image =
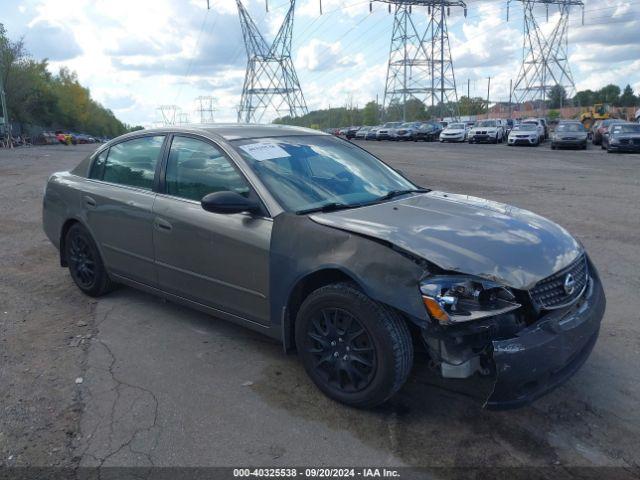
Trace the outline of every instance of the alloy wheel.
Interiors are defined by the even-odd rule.
[[[350,393],[358,392],[364,389],[372,382],[376,369],[376,354],[373,342],[369,334],[355,316],[345,310],[338,308],[321,308],[308,324],[306,339],[306,350],[313,356],[315,369],[321,376],[326,384],[332,388],[341,392]]]
[[[88,288],[92,286],[96,278],[96,265],[94,255],[92,250],[86,239],[79,235],[75,235],[71,240],[69,255],[69,262],[77,280],[83,287]]]

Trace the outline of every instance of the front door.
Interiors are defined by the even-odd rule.
[[[246,196],[256,196],[247,181],[234,164],[220,149],[208,140],[186,136],[174,136],[167,161],[163,193],[158,194],[153,209],[155,215],[153,236],[159,285],[161,289],[213,308],[265,325],[269,325],[268,284],[269,249],[272,220],[263,216],[247,214],[217,214],[203,210],[199,201],[209,193],[220,191],[234,191]]]
[[[156,168],[160,155],[165,137],[164,135],[151,135],[128,140],[114,145],[104,151],[94,160],[87,184],[80,199],[91,232],[99,246],[109,272],[152,286],[156,286],[156,271],[153,259],[154,254],[152,233],[153,217],[153,205],[156,195],[152,190]]]

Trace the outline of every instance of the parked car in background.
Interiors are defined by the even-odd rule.
[[[515,121],[512,119],[507,119],[506,118],[504,128],[505,126],[505,133],[507,137],[513,128],[515,124]]]
[[[402,141],[406,141],[413,140],[415,133],[421,125],[421,122],[406,122],[395,128],[391,132],[391,140]]]
[[[129,133],[101,147],[72,170],[52,174],[47,181],[43,202],[43,229],[79,290],[92,298],[107,294],[119,282],[267,335],[281,344],[284,351],[295,351],[310,380],[329,398],[354,407],[371,408],[388,400],[403,386],[414,366],[414,347],[427,358],[414,369],[432,368],[445,385],[481,395],[488,408],[515,408],[528,404],[569,379],[585,363],[597,341],[607,300],[597,271],[583,245],[564,228],[543,217],[523,209],[466,195],[424,189],[351,142],[312,130],[278,125],[222,125],[214,127],[174,127]],[[140,359],[140,375],[149,375],[157,369],[155,363]],[[278,377],[284,388],[298,380],[296,373]],[[199,348],[200,338],[183,348]],[[230,368],[235,368],[236,355],[228,357]],[[211,376],[194,380],[203,383],[215,381]],[[114,298],[113,306],[127,299]],[[421,399],[426,404],[441,400]]]
[[[608,130],[611,125],[614,124],[625,123],[625,120],[617,119],[613,119],[611,118],[609,119],[602,120],[598,127],[594,130],[592,138],[592,144],[597,145],[601,145],[602,147],[603,136]]]
[[[413,140],[417,142],[418,141],[424,141],[428,142],[437,140],[442,130],[441,124],[434,122],[424,122],[418,127],[414,134]]]
[[[478,120],[468,134],[468,143],[494,143],[496,144],[503,141],[504,135],[504,129],[502,123],[497,119]]]
[[[348,140],[349,139],[355,138],[355,136],[357,132],[360,128],[360,126],[352,126],[348,128],[347,128],[345,132],[345,136]]]
[[[609,128],[608,132],[603,136],[603,144],[609,153],[618,152],[640,152],[640,124],[628,122],[623,124],[612,124]]]
[[[466,141],[467,137],[468,129],[465,123],[449,123],[447,127],[441,131],[439,138],[440,142],[462,142]]]
[[[559,122],[551,136],[551,149],[554,149],[562,147],[575,147],[585,149],[587,149],[588,139],[588,132],[580,121],[563,121],[565,120]]]
[[[538,126],[533,123],[521,123],[521,124],[514,126],[508,137],[507,144],[509,146],[521,145],[538,146],[541,141],[540,132]]]
[[[365,140],[377,140],[377,133],[381,126],[373,126],[375,127],[371,127],[365,135]]]
[[[529,118],[522,121],[521,124],[533,124],[537,126],[540,138],[541,142],[542,141],[546,140],[547,136],[547,132],[546,130],[545,123],[538,118]]]
[[[356,133],[354,138],[356,139],[360,139],[364,140],[365,139],[367,134],[373,127],[369,126],[362,126],[364,127],[360,127]]]
[[[386,122],[379,130],[378,128],[376,139],[379,140],[387,140],[391,139],[391,135],[393,130],[394,129],[402,124],[402,122]]]
[[[544,131],[544,138],[546,141],[549,137],[549,126],[547,120],[544,118],[538,118],[537,120],[543,125]]]

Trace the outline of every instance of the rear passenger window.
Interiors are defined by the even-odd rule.
[[[199,201],[207,194],[222,191],[233,191],[248,198],[250,191],[249,185],[224,154],[211,144],[192,138],[175,136],[172,142],[166,170],[166,190],[168,194],[188,199]]]
[[[102,180],[104,175],[104,171],[109,150],[107,149],[102,152],[94,159],[93,163],[89,177],[93,179],[98,179]]]
[[[113,183],[147,189],[152,189],[156,166],[165,136],[150,136],[127,141],[117,144],[110,148],[102,172],[102,180]],[[100,172],[100,168],[97,158],[92,171],[92,178],[100,178],[93,176],[94,170],[97,176]]]

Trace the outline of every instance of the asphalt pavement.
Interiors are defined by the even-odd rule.
[[[68,273],[57,264],[57,253],[43,235],[40,218],[42,191],[49,173],[74,167],[93,147],[40,147],[0,151],[0,262],[0,334],[2,351],[0,437],[0,465],[207,466],[375,465],[380,466],[615,466],[636,469],[640,461],[640,312],[638,264],[640,260],[640,155],[606,154],[597,147],[584,151],[551,151],[548,145],[537,147],[424,143],[357,142],[423,186],[509,203],[539,213],[563,225],[585,245],[602,277],[609,302],[599,341],[587,363],[569,382],[526,408],[505,412],[488,412],[465,393],[446,391],[417,365],[406,386],[386,405],[366,412],[349,408],[326,399],[307,378],[295,355],[284,355],[281,346],[256,333],[129,288],[121,288],[98,300],[86,298],[74,287]]]

